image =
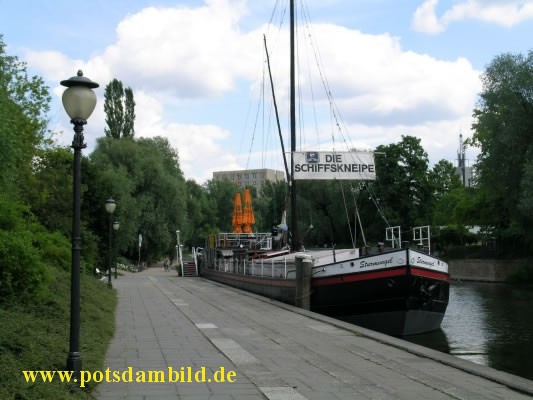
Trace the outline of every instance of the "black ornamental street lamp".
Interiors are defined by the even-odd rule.
[[[105,208],[109,215],[109,245],[108,268],[108,284],[109,288],[112,288],[112,280],[111,276],[112,272],[112,230],[112,215],[116,207],[116,202],[110,197],[105,204]]]
[[[96,96],[92,89],[97,88],[98,84],[83,76],[82,70],[78,70],[77,76],[60,82],[62,86],[67,87],[62,96],[63,105],[74,126],[74,138],[71,146],[74,150],[73,171],[73,209],[72,232],[72,256],[71,279],[70,342],[69,352],[67,360],[67,370],[74,372],[74,378],[79,379],[82,363],[80,348],[80,258],[81,248],[80,225],[81,181],[81,150],[86,147],[83,135],[83,127],[94,110],[96,103]]]
[[[118,231],[119,227],[120,227],[120,223],[117,221],[116,220],[113,224],[113,229],[115,232]],[[115,270],[114,272],[115,276],[115,280],[116,280],[118,276],[117,271],[117,264],[115,261]]]

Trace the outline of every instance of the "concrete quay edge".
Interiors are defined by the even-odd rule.
[[[427,358],[500,384],[519,392],[533,396],[533,381],[486,366],[478,364],[444,353],[431,349],[391,336],[310,311],[306,310],[259,295],[216,282],[209,280],[212,283],[237,292],[243,295],[248,296],[284,309],[336,327],[342,329],[349,331],[359,336],[366,337],[378,342],[392,346],[418,356]]]

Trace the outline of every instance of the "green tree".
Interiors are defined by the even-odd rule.
[[[128,87],[125,90],[121,81],[114,79],[105,87],[104,100],[104,111],[106,115],[106,122],[107,126],[104,130],[106,136],[117,139],[124,138],[134,138],[135,103],[132,89]]]
[[[481,218],[482,207],[480,205],[479,189],[460,186],[447,192],[442,194],[438,199],[433,210],[433,215],[432,224],[435,226],[458,225],[478,225]]]
[[[473,125],[474,133],[471,144],[478,146],[481,150],[476,163],[479,188],[485,201],[484,206],[488,212],[484,214],[486,218],[483,222],[496,228],[496,233],[502,248],[519,250],[532,247],[533,228],[530,223],[531,197],[531,169],[533,165],[533,87],[533,50],[526,56],[519,54],[505,54],[498,56],[490,63],[482,77],[483,86],[478,107],[474,111],[475,121]]]
[[[403,136],[400,143],[377,147],[376,152],[384,154],[376,156],[377,179],[374,186],[377,198],[383,208],[385,214],[390,221],[391,225],[400,225],[405,230],[409,229],[414,226],[429,224],[434,197],[433,188],[429,178],[429,162],[427,154],[420,143],[420,139],[410,136]]]
[[[43,83],[42,78],[35,76],[29,77],[27,72],[26,63],[22,62],[16,57],[7,55],[5,51],[5,45],[0,34],[0,149],[0,184],[4,190],[16,191],[23,195],[32,173],[32,161],[42,147],[46,144],[47,122],[45,116],[49,109],[50,96],[47,88]]]
[[[285,181],[279,181],[275,182],[267,180],[262,184],[260,196],[254,199],[254,208],[256,223],[256,228],[258,231],[269,232],[274,224],[280,224],[282,216],[287,207],[286,203],[287,185]]]
[[[5,52],[5,45],[3,41],[3,35],[0,34],[0,90],[2,97],[6,96],[14,102],[28,119],[31,126],[34,130],[34,136],[37,141],[42,140],[46,132],[47,122],[45,117],[49,109],[49,104],[51,99],[48,88],[45,86],[42,78],[37,76],[29,77],[27,70],[26,63],[21,61],[15,56],[8,56]]]
[[[66,148],[52,148],[42,151],[39,157],[34,162],[32,183],[27,191],[25,196],[31,206],[31,210],[40,220],[43,225],[50,231],[59,231],[66,237],[70,236],[72,225],[72,151]]]
[[[215,224],[219,232],[231,232],[233,228],[232,227],[233,203],[234,197],[236,192],[240,191],[239,187],[228,179],[222,180],[208,180],[204,186],[208,197],[211,209],[215,210],[216,215]]]
[[[530,226],[533,224],[533,163],[529,163],[525,166],[524,175],[521,184],[521,194],[518,206],[518,210],[524,217],[526,224]],[[533,243],[533,231],[529,229],[526,232],[528,242]]]
[[[460,176],[456,173],[456,169],[451,162],[445,160],[441,160],[435,164],[430,172],[429,178],[432,186],[433,186],[434,193],[437,199],[446,193],[447,193],[462,186]]]
[[[216,210],[212,208],[207,194],[204,188],[196,183],[193,179],[186,182],[187,188],[187,223],[184,232],[183,241],[193,246],[204,246],[208,235],[217,232],[216,223]]]
[[[65,268],[69,246],[66,240],[57,233],[50,233],[39,223],[40,215],[35,216],[29,206],[37,193],[33,188],[36,182],[35,175],[43,153],[48,146],[46,113],[49,109],[50,95],[41,77],[30,77],[27,72],[26,64],[18,59],[5,53],[5,45],[0,34],[0,148],[0,231],[0,301],[10,299],[17,303],[40,300],[35,296],[41,293],[49,276],[49,264]]]
[[[86,193],[87,199],[85,203],[93,204],[93,209],[90,213],[94,232],[107,232],[109,220],[103,208],[106,199],[111,196],[118,203],[113,218],[120,222],[120,229],[116,236],[116,246],[125,255],[132,259],[137,259],[139,233],[143,235],[142,258],[150,260],[156,260],[163,256],[175,254],[175,231],[187,224],[187,189],[183,175],[179,165],[179,159],[177,151],[171,147],[167,139],[158,137],[151,139],[137,139],[116,141],[109,138],[101,138],[90,157],[94,176],[93,188]],[[102,243],[102,251],[105,255],[106,245]]]
[[[135,133],[134,129],[135,111],[135,103],[132,89],[129,87],[124,89],[125,99],[125,109],[124,120],[123,133],[123,137],[128,137],[133,138]]]

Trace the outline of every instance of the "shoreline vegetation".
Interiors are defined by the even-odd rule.
[[[70,316],[70,272],[51,267],[50,278],[43,293],[23,302],[14,299],[0,304],[0,362],[2,366],[0,370],[0,399],[59,399],[66,400],[93,399],[91,392],[96,385],[90,383],[83,390],[74,384],[63,383],[59,381],[29,383],[25,381],[22,370],[65,370],[69,348]],[[80,348],[84,370],[103,370],[106,352],[115,330],[115,311],[117,300],[116,291],[111,289],[91,275],[81,273],[81,329]]]

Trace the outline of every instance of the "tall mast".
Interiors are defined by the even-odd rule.
[[[296,150],[296,143],[295,98],[295,19],[294,0],[290,0],[290,119],[291,141],[291,176],[290,181],[291,209],[291,215],[290,222],[292,233],[291,250],[296,251],[300,250],[299,238],[297,224],[296,183],[294,177],[294,162],[293,155]]]
[[[466,165],[465,164],[465,147],[464,145],[462,133],[459,136],[459,140],[458,161],[458,166],[460,170],[462,179],[463,186],[466,186],[466,182],[465,169]]]

